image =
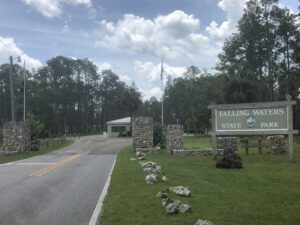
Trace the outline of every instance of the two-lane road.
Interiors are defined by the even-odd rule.
[[[88,136],[76,141],[72,146],[47,154],[15,162],[8,164],[0,165],[0,225],[84,225],[88,224],[92,215],[97,202],[108,177],[118,151],[132,143],[131,139],[118,138],[104,139],[100,136]]]

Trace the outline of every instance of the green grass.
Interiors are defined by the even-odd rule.
[[[0,156],[0,164],[6,163],[32,157],[35,156],[48,153],[61,148],[66,147],[70,145],[75,142],[72,140],[67,140],[64,142],[63,143],[54,145],[54,141],[52,140],[50,140],[48,149],[46,145],[41,145],[40,150],[38,151],[33,151],[26,153],[22,153],[10,156]]]
[[[152,155],[147,158],[156,162],[163,166],[166,175],[169,179],[168,183],[161,182],[154,185],[149,185],[144,182],[145,175],[136,161],[130,161],[129,158],[135,156],[130,146],[119,153],[108,194],[105,199],[103,212],[100,225],[181,225],[194,224],[199,218],[206,219],[217,225],[294,225],[299,224],[300,218],[300,150],[299,139],[295,147],[295,163],[288,162],[288,155],[259,155],[256,150],[251,154],[246,156],[244,152],[240,152],[245,168],[240,170],[224,170],[215,168],[215,161],[207,157],[173,157],[164,152],[159,155]],[[156,193],[167,186],[184,185],[191,189],[193,195],[189,198],[177,197],[192,204],[193,213],[175,215],[171,216],[166,215],[159,199],[155,197]]]
[[[210,138],[207,136],[189,136],[184,138],[184,148],[187,149],[210,149],[211,147],[211,138]]]

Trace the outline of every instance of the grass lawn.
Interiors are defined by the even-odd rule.
[[[70,145],[75,142],[72,140],[67,140],[63,143],[55,145],[52,143],[55,141],[51,140],[49,143],[49,145],[48,149],[46,145],[41,145],[40,150],[38,151],[32,151],[28,153],[22,153],[10,156],[0,156],[0,164],[6,163],[23,159],[39,155],[48,153],[61,148],[66,147]]]
[[[147,158],[162,165],[166,175],[169,179],[168,183],[161,182],[153,185],[146,184],[144,180],[145,176],[137,161],[130,161],[129,158],[135,156],[130,146],[119,153],[107,197],[105,198],[103,212],[100,225],[193,225],[199,218],[208,220],[217,225],[295,225],[300,223],[300,145],[298,139],[295,148],[295,163],[288,162],[288,155],[259,155],[256,150],[247,155],[242,151],[240,152],[245,168],[240,170],[224,170],[215,168],[215,161],[207,157],[173,157],[164,152],[159,155],[152,155]],[[159,199],[154,195],[167,186],[183,185],[190,188],[192,194],[190,198],[176,197],[181,200],[189,202],[193,208],[192,213],[174,215],[170,216],[166,215]],[[207,145],[208,140],[203,139],[203,146]],[[189,142],[189,137],[186,142]]]
[[[189,137],[184,137],[184,148],[187,149],[210,149],[211,147],[211,138],[210,138],[207,136],[187,136]]]

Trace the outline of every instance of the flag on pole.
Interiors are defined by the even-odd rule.
[[[161,81],[163,81],[163,74],[164,70],[163,65],[163,58],[162,58],[161,71]]]

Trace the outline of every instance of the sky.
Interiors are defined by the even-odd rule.
[[[161,59],[164,58],[164,66],[165,76],[169,75],[174,78],[182,76],[188,66],[194,65],[202,69],[212,69],[217,61],[217,55],[221,52],[224,39],[234,32],[238,21],[241,17],[247,0],[0,0],[0,63],[7,63],[10,55],[15,57],[20,56],[30,70],[42,66],[47,60],[60,55],[75,58],[89,58],[98,66],[99,70],[110,69],[120,76],[121,80],[129,84],[134,81],[142,93],[144,99],[154,96],[160,99],[161,95],[161,83],[160,79]],[[299,4],[297,0],[280,0],[280,5],[296,12]]]

